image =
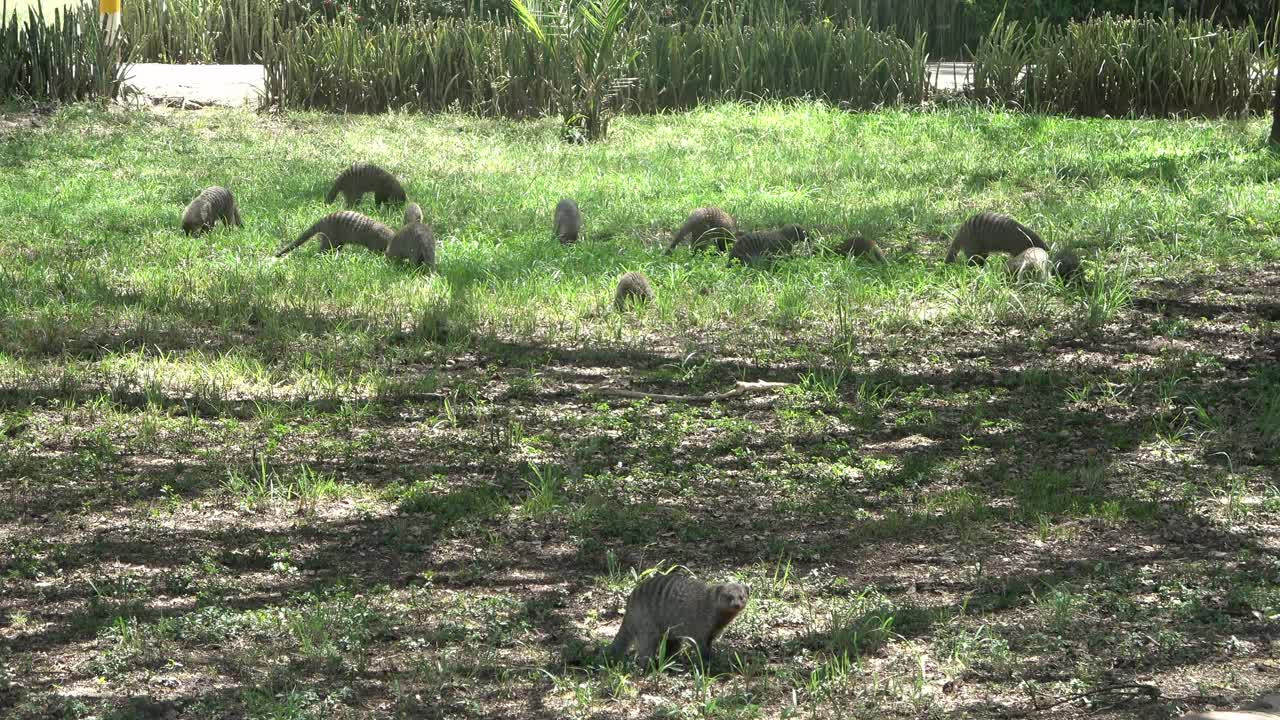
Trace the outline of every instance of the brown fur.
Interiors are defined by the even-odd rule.
[[[616,288],[614,304],[618,310],[624,310],[628,303],[647,304],[653,301],[655,296],[654,291],[647,277],[642,272],[628,272],[621,277]]]
[[[355,206],[366,193],[374,192],[376,205],[381,205],[389,203],[404,203],[407,197],[401,183],[389,172],[374,164],[362,162],[356,162],[340,173],[326,196],[326,203],[332,203],[341,192],[348,207]]]
[[[406,260],[412,264],[416,264],[431,268],[436,267],[436,244],[431,226],[420,222],[410,222],[397,231],[389,241],[386,252],[388,257]]]
[[[301,245],[313,236],[321,235],[321,250],[329,250],[349,244],[361,245],[376,252],[385,252],[391,239],[395,233],[383,223],[353,211],[339,211],[328,215],[315,223],[294,241],[277,252],[276,256],[280,257]]]
[[[808,236],[806,229],[796,225],[789,225],[778,229],[769,231],[758,231],[738,234],[730,252],[730,261],[737,260],[747,265],[762,259],[779,256],[789,252],[794,245],[805,241]]]
[[[700,250],[705,248],[713,242],[719,251],[724,252],[737,229],[736,223],[732,216],[717,207],[704,207],[692,211],[685,222],[676,232],[666,251],[669,255],[684,238],[688,237],[691,247]]]
[[[887,261],[885,254],[881,249],[876,241],[859,235],[853,235],[846,240],[836,249],[840,254],[846,256],[867,257],[876,262],[883,263]]]
[[[1070,250],[1061,250],[1054,255],[1052,263],[1053,273],[1065,282],[1072,282],[1082,279],[1082,267],[1080,258]]]
[[[985,211],[972,217],[960,227],[947,253],[946,262],[953,262],[961,252],[971,263],[982,264],[989,253],[1000,252],[1016,255],[1029,248],[1049,249],[1043,240],[1032,230],[1009,216]]]
[[[703,660],[711,657],[711,643],[745,607],[749,597],[749,587],[739,583],[708,585],[690,577],[674,573],[654,576],[641,582],[629,596],[623,623],[607,652],[615,658],[624,655],[633,647],[640,662],[645,663],[656,653],[665,633],[669,648],[677,647],[678,638],[690,638]]]
[[[212,186],[202,191],[184,210],[182,221],[184,232],[189,235],[198,235],[213,228],[219,219],[222,223],[242,227],[243,223],[234,197],[230,191],[220,186]]]
[[[1280,694],[1271,694],[1263,697],[1257,701],[1245,705],[1238,710],[1215,711],[1200,713],[1190,713],[1180,717],[1179,720],[1280,720]]]
[[[572,198],[563,198],[557,204],[554,214],[554,232],[561,244],[572,244],[578,241],[582,226],[582,217],[579,207]]]

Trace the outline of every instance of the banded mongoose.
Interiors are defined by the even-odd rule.
[[[746,606],[750,589],[740,582],[709,585],[687,576],[675,572],[652,577],[641,582],[629,596],[622,625],[608,650],[609,655],[616,658],[626,654],[633,647],[640,662],[645,663],[656,653],[665,632],[670,650],[679,647],[679,638],[691,638],[704,661],[710,657],[712,642]]]
[[[554,232],[561,244],[571,244],[577,242],[582,226],[582,217],[578,206],[572,198],[563,198],[557,203],[554,213]]]
[[[737,260],[745,264],[750,264],[763,258],[785,254],[795,245],[807,239],[807,231],[796,225],[789,225],[770,231],[758,231],[742,233],[737,236],[730,252],[730,261]]]
[[[276,257],[281,257],[301,245],[313,236],[321,235],[321,250],[328,250],[350,244],[360,245],[376,252],[385,252],[395,232],[381,222],[356,212],[344,210],[332,213],[319,220],[294,241],[276,253]]]
[[[374,193],[376,205],[381,205],[390,203],[401,204],[408,199],[401,184],[391,173],[372,163],[356,162],[340,173],[326,196],[325,203],[332,203],[341,192],[348,207],[355,206],[367,192]]]
[[[1073,251],[1064,249],[1055,254],[1052,261],[1053,273],[1065,282],[1071,282],[1082,278],[1082,268],[1080,259]]]
[[[1051,270],[1051,263],[1048,253],[1044,249],[1032,247],[1023,251],[1009,260],[1007,267],[1018,282],[1031,281],[1043,281],[1048,280]]]
[[[869,257],[873,261],[882,263],[886,262],[886,256],[877,243],[873,240],[860,235],[855,235],[850,237],[841,244],[838,249],[841,254],[845,256]]]
[[[411,263],[423,265],[429,268],[434,268],[436,264],[436,245],[431,226],[422,222],[423,217],[421,209],[416,203],[409,203],[405,212],[405,225],[397,231],[388,243],[386,253],[390,257],[407,260]]]
[[[1280,720],[1280,694],[1271,694],[1263,697],[1259,700],[1245,705],[1237,710],[1213,711],[1201,713],[1189,713],[1182,716],[1177,720]]]
[[[239,227],[243,226],[237,203],[229,190],[220,186],[212,186],[200,192],[185,209],[182,218],[182,226],[186,235],[198,235],[213,228],[217,220],[222,220],[224,225],[231,224]]]
[[[952,243],[946,257],[946,263],[954,262],[958,254],[963,252],[971,263],[982,264],[988,255],[993,252],[1003,252],[1015,255],[1031,247],[1047,250],[1047,246],[1038,234],[1009,216],[997,213],[984,212],[973,216],[961,226]]]
[[[712,241],[721,253],[726,250],[737,229],[735,219],[724,211],[716,207],[703,207],[692,211],[682,226],[675,233],[665,253],[670,254],[687,235],[692,248],[696,250],[704,249]]]
[[[641,272],[632,271],[622,275],[617,285],[614,302],[615,306],[618,310],[624,310],[628,304],[648,304],[654,300],[654,291],[647,277]]]

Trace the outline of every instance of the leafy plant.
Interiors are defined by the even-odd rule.
[[[624,30],[631,14],[631,0],[563,0],[553,12],[543,12],[541,0],[510,0],[519,23],[535,37],[550,58],[553,72],[547,77],[565,124],[566,136],[572,139],[601,140],[607,136],[609,118],[621,91],[634,83],[635,79],[621,75],[638,53],[626,54]]]

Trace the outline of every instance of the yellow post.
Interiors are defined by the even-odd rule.
[[[122,6],[122,0],[99,0],[100,4],[100,13],[105,16],[107,32],[110,39],[114,40],[119,30],[121,18]]]

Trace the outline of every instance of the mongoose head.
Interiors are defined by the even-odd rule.
[[[713,591],[715,595],[717,608],[726,622],[732,619],[744,609],[749,598],[749,589],[747,585],[739,583],[724,583],[714,586]]]
[[[410,203],[406,206],[405,213],[405,223],[409,224],[417,222],[422,222],[423,218],[423,214],[420,206],[416,203]]]
[[[184,232],[188,235],[200,232],[202,229],[210,224],[210,207],[208,203],[201,201],[193,208],[196,212],[187,214],[183,219],[183,226]]]
[[[1068,250],[1063,250],[1053,259],[1053,272],[1065,281],[1073,281],[1081,278],[1081,262],[1078,256]]]

